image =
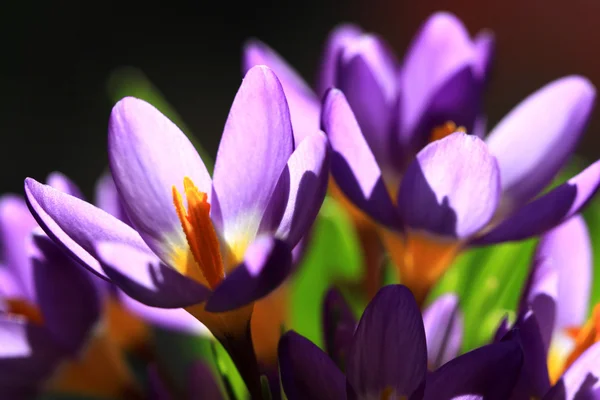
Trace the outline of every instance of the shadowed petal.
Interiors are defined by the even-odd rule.
[[[51,335],[53,339],[74,356],[81,350],[100,317],[100,296],[91,279],[98,279],[78,265],[49,238],[41,232],[33,238],[38,254],[32,258],[36,292],[38,296],[38,303],[44,319],[44,325]]]
[[[400,77],[400,142],[414,152],[427,143],[433,127],[452,121],[459,126],[466,126],[467,132],[471,130],[478,111],[482,87],[478,73],[481,57],[460,20],[450,13],[440,12],[430,17],[425,23],[413,41],[406,55]]]
[[[179,308],[171,309],[161,308],[148,306],[119,291],[118,295],[120,303],[130,311],[148,323],[162,328],[194,335],[205,336],[209,336],[210,332],[203,324],[184,309]]]
[[[500,195],[500,178],[496,160],[488,152],[484,142],[476,137],[457,132],[443,139],[435,141],[421,150],[404,175],[398,196],[398,208],[406,224],[416,229],[422,229],[442,235],[463,238],[467,237],[475,233],[489,222],[496,210]]]
[[[596,162],[568,181],[521,208],[515,213],[486,234],[476,239],[472,243],[476,245],[489,244],[521,240],[540,234],[557,226],[584,208],[600,186],[600,160]]]
[[[103,210],[129,225],[131,225],[127,216],[125,210],[121,201],[115,184],[110,173],[104,173],[98,180],[96,184],[94,204],[99,208]]]
[[[310,341],[293,331],[289,331],[280,339],[278,351],[282,386],[288,400],[304,400],[308,399],[321,400],[342,400],[346,399],[344,376],[328,356]]]
[[[13,277],[21,289],[21,293],[25,298],[33,301],[35,298],[31,265],[29,258],[29,249],[31,242],[30,233],[37,225],[28,208],[24,200],[19,196],[9,194],[0,197],[0,250],[1,262],[6,268],[10,270]]]
[[[324,302],[323,319],[324,342],[327,353],[341,370],[345,371],[346,360],[352,343],[355,330],[357,325],[357,321],[341,293],[335,289],[330,289],[327,293]]]
[[[331,171],[336,183],[347,197],[359,208],[379,222],[392,227],[399,227],[400,225],[391,200],[384,183],[381,170],[378,165],[362,134],[357,122],[342,92],[333,88],[325,97],[323,109],[323,127],[330,141],[333,151],[331,165]]]
[[[473,41],[475,48],[476,57],[475,68],[476,75],[480,77],[485,85],[489,80],[495,51],[495,38],[492,32],[484,31],[476,35]]]
[[[284,239],[290,247],[294,247],[307,232],[314,222],[325,197],[329,176],[329,166],[330,162],[328,142],[326,137],[321,131],[306,136],[305,140],[298,146],[290,158],[283,173],[288,175],[289,183],[289,193],[286,193],[287,205],[277,231],[277,236]]]
[[[162,377],[156,364],[152,364],[147,367],[148,382],[149,386],[148,400],[172,400],[172,397]]]
[[[565,400],[573,399],[575,395],[580,389],[585,382],[589,374],[591,374],[595,380],[587,389],[599,390],[600,386],[600,361],[600,342],[597,342],[584,352],[567,370],[559,382],[563,385],[566,391]]]
[[[189,177],[199,189],[211,196],[211,179],[200,157],[191,143],[178,127],[151,105],[140,99],[128,97],[118,102],[112,110],[109,126],[108,145],[109,163],[113,178],[131,222],[151,249],[164,261],[168,262],[173,251],[183,243],[187,243],[173,203],[172,186],[183,192],[183,180],[185,176]]]
[[[586,320],[590,296],[592,277],[592,249],[588,230],[585,221],[580,215],[576,215],[542,236],[536,251],[536,256],[549,260],[558,273],[558,299],[557,304],[555,329],[582,325]]]
[[[201,303],[210,295],[210,290],[203,285],[183,275],[161,262],[155,255],[148,251],[143,251],[122,243],[105,241],[99,242],[96,248],[96,252],[103,269],[112,282],[130,296],[148,306],[166,308],[180,308]]]
[[[193,362],[189,368],[188,377],[188,383],[187,390],[188,398],[193,399],[201,399],[219,400],[223,399],[222,392],[210,367],[200,360],[198,360]]]
[[[423,400],[469,399],[502,400],[508,399],[511,392],[518,378],[523,360],[523,355],[518,343],[511,341],[506,341],[492,344],[479,348],[456,358],[435,371],[428,377]]]
[[[26,197],[30,210],[44,231],[78,261],[97,275],[106,279],[106,275],[95,257],[95,244],[101,241],[108,241],[121,242],[139,249],[149,250],[137,232],[127,225],[105,212],[84,201],[58,191],[46,185],[42,184],[28,177],[25,181]]]
[[[348,382],[359,398],[379,397],[386,389],[394,389],[396,396],[409,396],[423,383],[427,370],[427,351],[425,334],[421,314],[414,298],[409,289],[401,285],[388,285],[380,290],[366,308],[357,328],[351,348],[347,358],[346,373]]]
[[[344,49],[348,46],[352,44],[354,40],[358,39],[363,32],[358,26],[351,24],[343,24],[334,28],[328,37],[325,46],[319,71],[317,86],[317,92],[322,98],[328,89],[338,86],[338,72],[339,58]]]
[[[457,356],[460,350],[462,344],[463,332],[463,317],[460,311],[458,297],[453,294],[445,294],[434,301],[423,313],[423,321],[426,335],[427,343],[428,363],[430,370],[434,370]]]
[[[281,284],[287,277],[291,269],[291,249],[284,241],[267,236],[258,237],[248,248],[243,262],[234,269],[216,288],[208,300],[205,309],[210,312],[221,312],[233,310],[242,307],[267,295]]]
[[[393,54],[381,38],[370,34],[356,39],[344,49],[340,58],[336,86],[344,93],[364,136],[380,167],[391,165],[392,159],[398,157],[398,151],[392,147],[392,127],[393,119],[396,115],[397,97],[397,85],[396,81],[397,67]]]
[[[299,143],[304,139],[306,135],[319,129],[320,117],[320,102],[318,97],[297,72],[278,54],[272,49],[265,44],[257,40],[249,40],[244,44],[243,59],[243,71],[245,75],[252,67],[260,65],[265,65],[270,68],[274,72],[281,83],[288,104],[294,136],[295,142]]]
[[[51,172],[46,180],[46,184],[62,192],[73,196],[78,198],[83,199],[84,197],[80,190],[74,182],[70,180],[67,176],[59,172]]]
[[[502,180],[502,186],[507,203],[514,207],[518,207],[537,195],[545,187],[549,184],[573,152],[588,122],[595,99],[595,88],[587,79],[577,76],[569,76],[550,83],[528,97],[510,112],[490,133],[486,141],[492,153],[498,159]]]
[[[226,123],[217,155],[214,173],[214,190],[219,200],[219,211],[213,209],[213,221],[222,221],[225,239],[245,231],[251,238],[255,235],[266,208],[269,204],[279,178],[294,148],[294,142],[287,103],[281,85],[272,70],[263,66],[250,68],[246,75],[234,100]]]

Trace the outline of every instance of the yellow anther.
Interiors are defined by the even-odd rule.
[[[430,138],[430,142],[432,142],[443,138],[455,132],[462,132],[466,133],[466,128],[462,126],[457,127],[455,123],[451,121],[448,121],[444,124],[436,127],[432,130]]]

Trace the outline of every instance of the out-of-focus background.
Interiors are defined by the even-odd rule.
[[[472,33],[487,27],[497,34],[495,74],[486,102],[490,125],[494,123],[524,96],[551,80],[567,74],[583,74],[600,86],[600,37],[597,33],[600,2],[593,0],[543,0],[487,2],[472,0],[437,0],[421,1],[381,0],[335,2],[326,0],[311,0],[265,4],[253,2],[209,2],[178,0],[167,2],[71,2],[8,2],[2,6],[0,29],[2,60],[0,67],[0,131],[2,135],[0,163],[0,191],[21,192],[24,176],[30,176],[43,181],[52,170],[64,172],[76,181],[89,196],[95,180],[106,166],[106,130],[112,101],[108,95],[107,82],[112,71],[119,66],[138,66],[158,88],[209,152],[214,153],[233,97],[241,80],[240,55],[243,42],[250,37],[257,37],[275,48],[309,80],[313,81],[325,36],[336,24],[347,21],[357,23],[367,30],[380,33],[401,56],[412,36],[426,17],[436,10],[452,11],[461,18]],[[600,123],[596,112],[579,152],[589,158],[600,157]]]

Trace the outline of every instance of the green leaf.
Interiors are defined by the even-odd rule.
[[[210,173],[212,173],[214,162],[191,131],[183,121],[179,115],[143,72],[139,69],[132,67],[122,67],[113,71],[110,75],[108,81],[108,92],[112,102],[116,102],[125,97],[130,96],[144,100],[154,106],[173,122],[186,134],[197,150]]]
[[[329,287],[338,282],[358,282],[362,276],[362,257],[359,240],[351,220],[341,204],[332,198],[327,196],[314,226],[311,241],[303,262],[291,282],[290,328],[305,336],[319,346],[323,345],[321,321],[323,297]]]

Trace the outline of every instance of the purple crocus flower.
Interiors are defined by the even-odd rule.
[[[315,219],[325,194],[329,168],[328,143],[323,133],[316,129],[300,142],[294,140],[287,103],[279,80],[270,69],[260,66],[250,70],[246,75],[232,105],[218,152],[212,180],[198,154],[183,133],[154,107],[138,99],[125,98],[114,107],[109,124],[109,157],[111,172],[131,226],[90,204],[41,184],[30,178],[26,179],[25,188],[30,209],[44,230],[68,252],[96,274],[111,281],[133,298],[149,306],[165,308],[185,308],[209,328],[228,350],[238,365],[251,393],[259,393],[258,378],[248,357],[253,358],[248,332],[253,302],[267,295],[284,281],[291,268],[292,250]]]
[[[319,99],[286,63],[266,45],[253,41],[246,45],[244,67],[262,63],[272,66],[282,79],[297,135],[319,124],[319,116],[333,148],[332,173],[336,183],[347,198],[373,220],[384,227],[383,238],[403,280],[422,302],[429,288],[441,275],[460,250],[467,246],[490,244],[523,239],[543,233],[579,211],[596,190],[600,165],[595,164],[552,193],[537,197],[564,165],[574,150],[588,121],[595,98],[595,89],[586,78],[569,76],[550,83],[527,98],[505,117],[487,136],[485,143],[465,138],[436,143],[459,129],[482,138],[486,136],[485,117],[481,111],[481,97],[489,74],[494,40],[485,32],[472,39],[459,20],[448,13],[436,13],[425,23],[411,45],[402,63],[398,63],[382,40],[353,26],[343,26],[333,32],[328,41],[320,73],[319,95],[324,95],[327,88],[338,87],[328,94],[321,109]]]
[[[90,276],[68,257],[38,228],[23,199],[14,195],[5,195],[0,198],[0,240],[1,249],[0,284],[0,373],[0,392],[3,398],[18,399],[31,398],[62,363],[80,356],[100,317],[100,298]],[[55,184],[62,179],[60,175],[51,175],[49,184]]]
[[[279,352],[282,386],[289,400],[304,399],[435,399],[458,398],[462,396],[474,396],[468,398],[506,399],[519,375],[522,361],[522,354],[518,344],[514,340],[488,345],[456,358],[430,374],[427,371],[427,349],[424,326],[420,311],[410,290],[401,285],[390,285],[381,289],[366,308],[355,332],[347,355],[345,376],[328,356],[310,341],[292,331],[286,333],[280,342]]]
[[[597,333],[594,318],[600,319],[600,313],[585,324],[589,300],[592,265],[590,240],[584,220],[579,216],[575,216],[542,236],[537,248],[528,279],[524,289],[518,312],[519,316],[513,328],[519,331],[515,338],[521,342],[525,359],[521,377],[511,398],[516,400],[533,398],[548,399],[580,399],[587,398],[600,389],[600,343],[594,343]],[[575,339],[569,338],[568,330],[584,325]],[[502,325],[496,337],[509,337],[515,332],[501,333],[505,329]]]

